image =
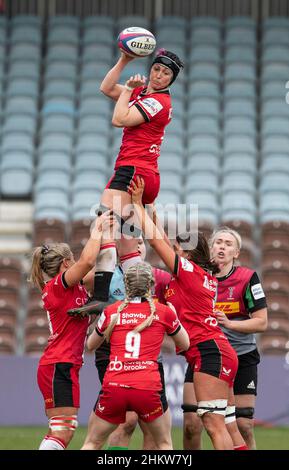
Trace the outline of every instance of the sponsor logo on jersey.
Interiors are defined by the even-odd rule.
[[[118,288],[113,291],[113,296],[123,296],[123,291],[122,293],[121,289]]]
[[[218,322],[216,318],[211,316],[207,317],[206,316],[206,320],[205,318],[204,323],[209,324],[211,326],[216,327],[218,324]]]
[[[97,408],[100,412],[103,412],[105,408],[105,406],[101,406],[99,402],[98,401]]]
[[[256,386],[255,388],[255,384],[253,380],[247,385],[247,389],[251,389],[255,390]]]
[[[255,300],[257,300],[261,298],[264,298],[265,296],[263,289],[260,283],[253,285],[251,288],[252,293]]]
[[[117,356],[115,356],[114,360],[110,361],[109,366],[109,370],[112,371],[118,371],[122,370],[123,366],[122,362],[118,360]]]
[[[140,103],[143,108],[152,116],[154,116],[163,109],[163,105],[158,101],[154,98],[151,98],[149,97],[145,99]]]
[[[224,367],[222,367],[222,372],[223,370],[224,375],[229,376],[230,372],[231,374],[231,369],[227,369]]]
[[[175,293],[175,292],[173,288],[168,288],[166,291],[164,297],[165,295],[165,299],[167,299],[176,294]]]
[[[216,302],[215,309],[217,311],[221,311],[227,315],[239,313],[240,311],[240,304],[237,300],[237,302]]]
[[[191,272],[195,271],[194,270],[193,264],[188,260],[182,257],[180,258],[182,267],[184,271]]]

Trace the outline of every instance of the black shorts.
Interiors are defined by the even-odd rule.
[[[106,188],[110,189],[114,189],[122,191],[127,192],[132,180],[133,180],[136,170],[136,166],[122,166],[118,168],[117,168],[107,184]]]
[[[158,366],[161,380],[162,388],[161,392],[160,393],[160,397],[164,413],[168,408],[168,404],[165,391],[165,386],[164,373],[163,364],[159,362],[158,361]],[[100,361],[96,363],[96,367],[98,372],[99,379],[101,384],[103,383],[103,379],[107,368],[109,364],[109,360],[103,360],[105,361]]]
[[[234,383],[234,394],[237,395],[245,395],[243,394],[257,395],[257,366],[260,361],[259,351],[256,349],[248,353],[238,356],[239,363],[237,372]],[[193,383],[193,372],[189,364],[186,370],[184,382],[187,383]]]
[[[259,351],[256,349],[248,353],[238,356],[239,364],[237,373],[235,378],[234,385],[234,395],[257,395],[257,366],[260,361]]]

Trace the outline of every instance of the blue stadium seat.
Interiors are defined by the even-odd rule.
[[[39,91],[38,88],[38,82],[32,79],[24,78],[14,78],[10,80],[7,88],[6,93],[8,97],[19,96],[29,96],[36,99],[38,96]]]
[[[22,60],[13,61],[13,62],[9,64],[9,68],[8,72],[9,80],[10,82],[10,79],[19,78],[23,79],[25,78],[29,78],[34,80],[37,82],[39,78],[40,74],[40,64],[34,61]]]
[[[261,59],[263,64],[265,64],[277,62],[282,62],[286,64],[288,59],[288,50],[286,46],[284,45],[273,45],[265,48],[263,52],[262,57]]]
[[[288,192],[283,191],[279,190],[280,191],[271,191],[261,195],[263,196],[260,199],[260,221],[263,225],[267,222],[276,220],[281,221],[289,222],[289,196]]]
[[[53,218],[67,222],[69,217],[69,201],[68,192],[63,192],[62,190],[50,189],[46,189],[38,192],[35,196],[35,210],[34,217],[37,221],[45,218]]]
[[[190,51],[189,60],[190,63],[202,62],[206,62],[215,63],[219,64],[221,59],[220,54],[220,49],[216,46],[213,44],[199,44],[192,47]]]
[[[160,170],[161,178],[161,185],[162,183],[162,179],[163,171],[173,171],[178,174],[183,175],[184,169],[184,161],[183,156],[177,155],[172,151],[173,152],[169,152],[165,151],[163,153],[162,151],[158,161],[158,165]]]
[[[231,16],[227,17],[224,23],[225,26],[227,31],[231,28],[239,27],[243,27],[251,29],[255,29],[256,27],[256,23],[255,19],[249,16],[242,16],[234,15],[236,16]]]
[[[269,81],[262,84],[261,91],[261,96],[262,102],[269,99],[282,99],[284,96],[285,83],[283,81],[277,80],[275,81]]]
[[[249,222],[251,224],[256,224],[256,204],[255,199],[252,193],[248,193],[245,191],[236,191],[232,190],[222,193],[221,212],[221,217],[222,221],[229,220],[241,220]]]
[[[212,192],[213,194],[217,194],[219,187],[218,174],[210,171],[200,171],[196,169],[187,179],[186,184],[186,192],[195,191],[203,191]]]
[[[191,155],[195,153],[211,153],[217,155],[219,155],[220,151],[220,142],[218,138],[212,135],[208,135],[204,134],[202,135],[189,137],[188,142],[188,153]]]
[[[186,177],[189,179],[191,174],[195,172],[203,171],[210,172],[216,175],[218,175],[220,171],[220,162],[218,156],[210,153],[202,153],[200,154],[194,154],[189,157],[186,171],[188,176]]]
[[[248,135],[229,135],[231,136],[227,136],[224,142],[224,154],[230,154],[236,152],[244,152],[244,154],[249,154],[256,155],[257,150],[256,146],[256,142],[254,138]]]
[[[190,44],[206,43],[220,45],[221,41],[221,37],[219,27],[211,26],[205,26],[193,25],[191,31]]]
[[[87,80],[92,80],[96,81],[96,79],[103,80],[104,77],[111,67],[111,64],[106,61],[104,62],[98,61],[100,62],[96,61],[95,62],[91,61],[91,62],[84,63],[81,68],[81,84],[82,86],[86,79]]]
[[[79,114],[81,118],[85,116],[92,115],[98,115],[105,116],[109,119],[111,119],[112,114],[111,113],[111,103],[109,99],[106,99],[101,96],[95,96],[94,98],[92,97],[88,97],[81,100],[79,110]]]
[[[168,26],[178,27],[184,29],[188,28],[187,27],[187,20],[186,18],[182,16],[172,15],[164,15],[158,17],[155,22],[155,28],[156,30],[163,27],[163,26],[170,27]]]
[[[56,151],[59,152],[61,151],[70,155],[72,151],[72,139],[69,135],[61,133],[49,133],[43,137],[40,143],[39,150],[39,152],[43,153],[46,152],[52,152]]]
[[[16,26],[18,27],[12,29],[9,40],[10,44],[13,45],[19,43],[30,43],[35,44],[40,47],[42,41],[42,37],[40,28],[32,26],[26,25],[22,25],[20,26]]]
[[[262,158],[262,162],[260,170],[260,180],[266,173],[270,174],[274,172],[278,172],[283,171],[281,172],[289,174],[289,155],[288,153],[286,154],[277,153],[273,154],[267,154],[263,160]]]
[[[158,45],[163,45],[172,43],[172,46],[179,45],[183,46],[183,48],[185,47],[186,39],[186,30],[182,29],[181,29],[177,26],[167,26],[163,25],[156,30],[156,35],[158,43]],[[171,45],[170,47],[166,46],[167,50],[172,50],[173,53],[175,49],[171,49]]]
[[[216,225],[218,219],[219,213],[219,206],[218,202],[217,195],[207,191],[198,191],[192,190],[186,194],[186,199],[185,201],[187,205],[196,205],[198,210],[198,216],[199,222],[208,222],[214,225]]]
[[[287,82],[289,74],[289,64],[287,63],[271,62],[273,63],[268,63],[264,64],[262,71],[261,80],[262,80],[262,84],[268,81],[278,80],[282,81]]]
[[[58,61],[73,62],[71,63],[76,64],[78,60],[78,49],[77,47],[73,45],[63,44],[54,44],[49,47],[46,57],[46,63],[48,64],[49,62]]]
[[[84,100],[84,99],[92,97],[96,97],[97,94],[99,94],[99,90],[102,79],[97,80],[96,77],[94,78],[87,79],[81,82],[81,85],[79,93],[80,100]]]
[[[252,102],[252,100],[245,98],[239,99],[241,98],[233,98],[226,100],[224,103],[224,115],[225,119],[226,119],[232,116],[246,116],[250,118],[255,119],[256,117],[256,106],[254,102]]]
[[[39,45],[30,43],[17,43],[17,44],[11,46],[9,58],[10,62],[12,62],[18,60],[23,60],[23,59],[40,63],[41,57],[41,53]]]
[[[234,27],[230,27],[226,32],[225,38],[225,42],[226,46],[237,45],[243,44],[246,45],[250,45],[255,48],[256,42],[256,33],[255,29],[250,27],[244,26],[236,26]]]
[[[48,31],[47,39],[47,43],[50,48],[53,45],[59,44],[63,45],[65,44],[69,44],[77,47],[78,46],[79,36],[79,31],[73,27],[60,25],[54,27]]]
[[[229,137],[233,135],[242,135],[242,134],[256,138],[256,121],[247,117],[237,116],[230,116],[229,118],[224,120],[223,126],[223,130],[225,138]]]
[[[8,115],[3,125],[3,134],[7,134],[11,132],[24,132],[30,135],[30,136],[34,136],[35,135],[36,127],[36,121],[35,117],[32,116],[19,114],[20,115]]]
[[[101,197],[102,191],[98,191],[96,187],[93,189],[88,189],[84,188],[83,190],[73,193],[72,202],[72,212],[71,216],[73,221],[88,218],[95,218],[95,212],[98,206],[99,206],[99,202]]]
[[[11,97],[6,101],[5,112],[6,115],[12,115],[27,114],[32,116],[36,116],[37,114],[37,103],[36,99],[28,96],[14,96],[16,97]]]
[[[289,107],[284,98],[285,98],[285,93],[278,99],[271,99],[264,102],[261,109],[261,115],[262,119],[267,118],[274,117],[272,116],[283,117],[289,117]]]
[[[77,154],[81,153],[85,152],[85,153],[89,152],[102,153],[106,155],[108,152],[108,140],[106,136],[102,136],[98,134],[97,135],[93,133],[90,134],[86,133],[88,134],[80,135],[75,149]]]
[[[192,135],[198,135],[205,134],[219,136],[220,134],[220,128],[219,121],[213,117],[207,116],[198,116],[196,117],[192,117],[188,122],[188,137]]]
[[[92,15],[90,16],[84,17],[82,21],[84,30],[91,28],[93,28],[104,27],[112,32],[113,32],[114,24],[114,19],[112,16],[104,15],[98,15],[94,16]]]
[[[232,63],[249,63],[253,65],[256,63],[256,53],[255,48],[248,45],[240,45],[236,44],[236,45],[227,46],[225,50],[224,60],[225,60],[226,65]]]
[[[102,117],[101,115],[93,116],[87,115],[89,116],[84,116],[79,122],[78,130],[78,134],[92,133],[101,134],[108,137],[110,133],[111,126],[109,121],[106,116]]]
[[[150,29],[150,23],[148,19],[145,16],[141,15],[123,15],[118,17],[116,24],[117,31],[119,32],[126,28],[130,27],[135,26],[141,27],[146,29]]]
[[[271,173],[269,173],[263,174],[262,179],[260,183],[259,189],[261,197],[262,197],[264,193],[269,192],[277,192],[281,190],[285,192],[289,193],[289,174],[285,172],[283,172],[281,168],[280,169]]]
[[[113,45],[113,36],[112,29],[108,28],[104,25],[100,25],[96,27],[95,26],[84,29],[82,40],[82,43],[84,47],[91,44],[105,44],[103,45],[109,44]]]
[[[77,171],[74,176],[74,179],[72,188],[74,193],[78,192],[85,188],[86,189],[90,189],[94,190],[95,188],[99,191],[103,191],[107,183],[107,179],[106,175],[101,172],[97,170],[93,171],[84,169],[83,171]]]
[[[235,79],[237,80],[230,80],[224,83],[224,99],[227,100],[231,98],[248,98],[252,100],[256,100],[256,87],[254,82],[253,81],[239,80]]]
[[[164,169],[161,176],[161,189],[162,191],[174,189],[179,195],[181,195],[183,191],[183,175],[174,171],[171,171]]]
[[[247,193],[247,194],[251,194],[255,196],[256,190],[256,175],[247,171],[248,170],[243,168],[242,170],[232,171],[227,171],[223,176],[223,181],[221,187],[222,192],[226,193],[228,191],[243,191]]]
[[[277,28],[271,28],[267,29],[267,27],[263,32],[262,42],[263,44],[263,48],[270,47],[275,44],[278,45],[283,45],[287,46],[289,41],[289,30],[286,25],[286,27],[281,26]]]
[[[255,82],[256,78],[256,72],[254,64],[246,63],[231,63],[227,65],[225,69],[224,76],[225,81],[234,80],[246,80],[251,82]]]
[[[204,80],[219,82],[220,78],[220,70],[219,66],[213,63],[205,63],[198,62],[195,64],[191,64],[189,71],[189,75],[188,77],[189,81]]]
[[[74,83],[77,77],[77,64],[75,63],[65,61],[67,60],[63,60],[61,61],[53,61],[49,62],[46,66],[45,75],[45,79],[46,81],[52,79],[63,79],[70,80]]]
[[[43,172],[47,171],[56,170],[69,173],[71,170],[71,156],[62,152],[46,152],[39,154],[39,160],[37,168],[39,172]]]
[[[281,117],[276,116],[272,117],[269,117],[262,122],[261,132],[264,139],[266,136],[275,135],[288,135],[289,133],[289,116],[287,117]]]
[[[113,48],[110,44],[106,44],[106,47],[102,44],[90,44],[86,46],[85,46],[82,52],[82,58],[81,58],[83,63],[88,62],[105,61],[110,64],[112,63],[113,53]]]
[[[76,111],[75,107],[74,100],[73,100],[69,98],[57,97],[59,98],[52,98],[48,99],[43,103],[42,114],[44,118],[47,116],[52,115],[54,116],[58,114],[59,115],[67,115],[73,117],[74,117]]]
[[[203,80],[191,81],[189,85],[189,92],[188,90],[189,99],[197,98],[202,97],[209,97],[213,98],[217,100],[220,99],[221,94],[220,91],[219,83],[218,83],[214,81],[210,81],[206,79],[207,80]]]
[[[3,136],[1,146],[1,153],[16,151],[26,152],[31,155],[34,151],[34,142],[32,136],[26,133],[22,132],[12,132],[8,134]]]
[[[261,148],[262,152],[263,155],[268,154],[272,154],[277,152],[282,153],[288,153],[289,155],[289,136],[287,132],[287,135],[275,135],[269,136],[264,138],[261,144]]]
[[[48,79],[45,84],[45,86],[43,92],[43,96],[45,100],[50,98],[61,97],[69,98],[73,100],[75,99],[76,95],[76,90],[75,85],[72,81],[63,79]]]
[[[101,153],[89,152],[86,153],[84,152],[76,155],[75,166],[74,170],[77,175],[78,172],[85,171],[102,172],[105,176],[108,172],[108,163],[106,155]]]
[[[11,20],[11,24],[12,28],[23,26],[28,26],[33,27],[38,29],[41,28],[42,24],[42,17],[38,15],[33,15],[20,14],[18,15],[12,16]]]
[[[243,172],[245,167],[247,174],[257,175],[257,161],[255,157],[250,154],[246,154],[242,153],[234,153],[229,155],[224,158],[222,172],[224,175],[231,172]]]
[[[208,116],[216,118],[214,119],[219,119],[220,117],[220,105],[219,100],[217,100],[210,98],[195,98],[197,99],[193,99],[189,102],[188,113],[188,119],[199,116]]]
[[[55,27],[57,28],[60,26],[66,26],[72,29],[74,28],[74,29],[78,30],[80,26],[80,19],[78,16],[68,15],[54,15],[49,17],[49,23],[48,21],[49,30],[51,30]]]
[[[60,190],[67,194],[68,188],[70,188],[70,183],[71,179],[70,176],[70,172],[65,172],[61,170],[57,169],[47,169],[44,171],[39,170],[36,180],[34,189],[36,194],[44,190],[50,189],[53,190]]]
[[[61,133],[67,134],[72,137],[74,133],[74,121],[72,115],[66,115],[50,114],[43,117],[42,124],[40,132],[42,137],[47,134],[60,132]]]
[[[178,155],[182,156],[184,152],[184,141],[182,138],[175,135],[172,136],[166,135],[161,145],[161,153],[166,151],[173,152],[177,155]]]

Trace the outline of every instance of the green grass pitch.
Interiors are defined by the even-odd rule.
[[[29,450],[37,449],[43,437],[48,430],[42,427],[0,427],[0,450]],[[283,427],[270,428],[256,427],[255,433],[258,450],[289,450],[289,428]],[[86,427],[79,427],[76,432],[74,437],[68,449],[80,449],[86,434]],[[173,428],[172,432],[174,448],[177,450],[182,449],[182,432],[181,428]],[[141,449],[142,438],[140,430],[136,429],[130,445],[130,450]],[[212,449],[208,437],[203,433],[203,444],[204,449]]]

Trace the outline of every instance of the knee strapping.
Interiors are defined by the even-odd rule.
[[[189,412],[193,412],[196,413],[198,409],[198,406],[197,405],[183,404],[181,407],[183,411],[183,413]]]
[[[60,416],[55,416],[49,419],[49,427],[52,432],[55,431],[72,431],[74,432],[78,426],[77,415],[66,416],[64,415],[58,415]]]
[[[255,411],[254,407],[236,407],[236,418],[244,418],[253,419],[254,417],[254,411]]]
[[[207,413],[219,414],[225,416],[226,412],[227,404],[227,400],[223,399],[215,399],[217,400],[203,401],[198,402],[197,416],[201,417]]]
[[[226,410],[225,419],[225,424],[228,424],[233,422],[236,421],[236,410],[235,406],[227,406]]]

